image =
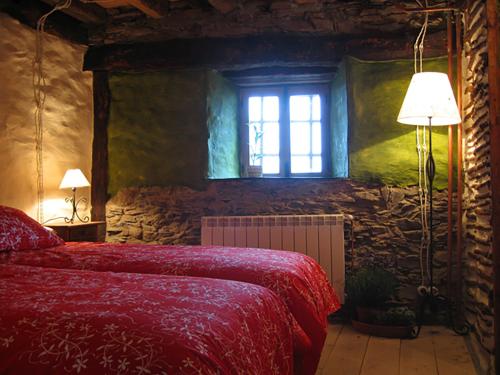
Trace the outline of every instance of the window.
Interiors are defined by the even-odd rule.
[[[250,166],[261,166],[263,176],[329,176],[329,158],[327,157],[329,148],[329,131],[327,111],[327,86],[285,86],[247,89],[242,91],[242,153],[242,163],[245,170],[244,175]]]

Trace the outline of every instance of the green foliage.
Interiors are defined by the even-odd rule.
[[[262,159],[263,155],[260,151],[261,147],[262,139],[264,134],[263,130],[259,129],[256,123],[246,124],[254,130],[249,132],[254,135],[253,139],[249,143],[250,157],[251,161],[250,165],[257,165],[258,160]]]
[[[403,326],[414,325],[416,320],[415,313],[407,307],[403,306],[404,307],[397,307],[391,308],[384,312],[380,314],[377,318],[377,320],[380,324],[394,326]]]
[[[347,306],[352,309],[357,307],[378,308],[383,307],[396,291],[399,285],[397,280],[390,272],[378,267],[363,267],[347,278],[346,282]]]

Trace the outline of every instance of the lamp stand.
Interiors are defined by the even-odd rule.
[[[72,189],[73,194],[72,197],[68,197],[64,199],[66,203],[71,203],[72,207],[72,214],[71,218],[63,218],[66,223],[74,224],[75,218],[79,219],[81,222],[86,223],[90,221],[90,219],[87,215],[82,218],[80,217],[77,210],[79,204],[82,203],[87,203],[87,198],[83,197],[78,200],[76,200],[76,189],[74,186]]]
[[[425,312],[427,307],[433,314],[437,313],[438,308],[438,304],[446,306],[448,313],[448,325],[452,328],[454,332],[460,335],[466,335],[469,331],[469,326],[465,324],[458,328],[454,323],[453,316],[452,305],[449,299],[439,294],[437,288],[434,287],[433,270],[433,257],[434,253],[433,242],[433,182],[435,175],[435,164],[432,152],[432,117],[428,117],[429,121],[429,151],[426,163],[426,170],[428,182],[429,210],[429,254],[428,258],[429,276],[429,286],[421,289],[422,297],[418,308],[417,319],[417,325],[413,333],[414,338],[418,337],[422,325]]]

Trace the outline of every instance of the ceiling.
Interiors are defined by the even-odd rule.
[[[446,55],[446,7],[460,8],[464,1],[412,0],[399,1],[379,0],[123,0],[72,0],[69,8],[51,14],[46,25],[46,30],[75,42],[89,45],[82,68],[95,71],[104,70],[122,71],[180,68],[210,68],[225,71],[240,71],[244,69],[253,76],[278,74],[272,69],[299,70],[299,74],[323,74],[334,71],[343,57],[347,55],[370,60],[412,58],[414,41],[423,23],[424,9],[429,16],[429,30],[425,41],[426,57]],[[40,17],[65,0],[1,0],[0,9],[34,28]]]
[[[414,11],[425,6],[425,0],[390,1],[386,0],[359,0],[355,1],[341,0],[73,0],[70,8],[63,10],[58,20],[55,14],[48,20],[54,24],[58,22],[76,25],[85,32],[86,44],[98,45],[161,41],[176,39],[209,37],[223,38],[268,35],[334,36],[348,38],[354,36],[399,35],[416,36],[422,23],[423,13]],[[44,10],[50,9],[62,0],[4,0],[0,9],[9,13],[21,14],[24,18],[37,18],[32,13],[43,14]],[[430,33],[444,29],[446,23],[443,12],[430,13]],[[447,6],[447,1],[427,0],[429,8],[438,8]],[[76,31],[68,29],[68,34]]]

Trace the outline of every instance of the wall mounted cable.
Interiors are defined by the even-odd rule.
[[[32,79],[34,94],[35,105],[36,105],[34,118],[35,122],[35,144],[36,166],[37,194],[37,219],[40,223],[44,221],[44,213],[43,211],[44,197],[43,142],[44,128],[43,116],[45,107],[46,91],[46,79],[43,64],[44,43],[45,25],[48,17],[53,13],[59,10],[69,8],[73,0],[66,0],[62,3],[57,5],[50,11],[45,14],[37,21],[36,32],[36,37],[35,54],[33,62],[33,71]]]

